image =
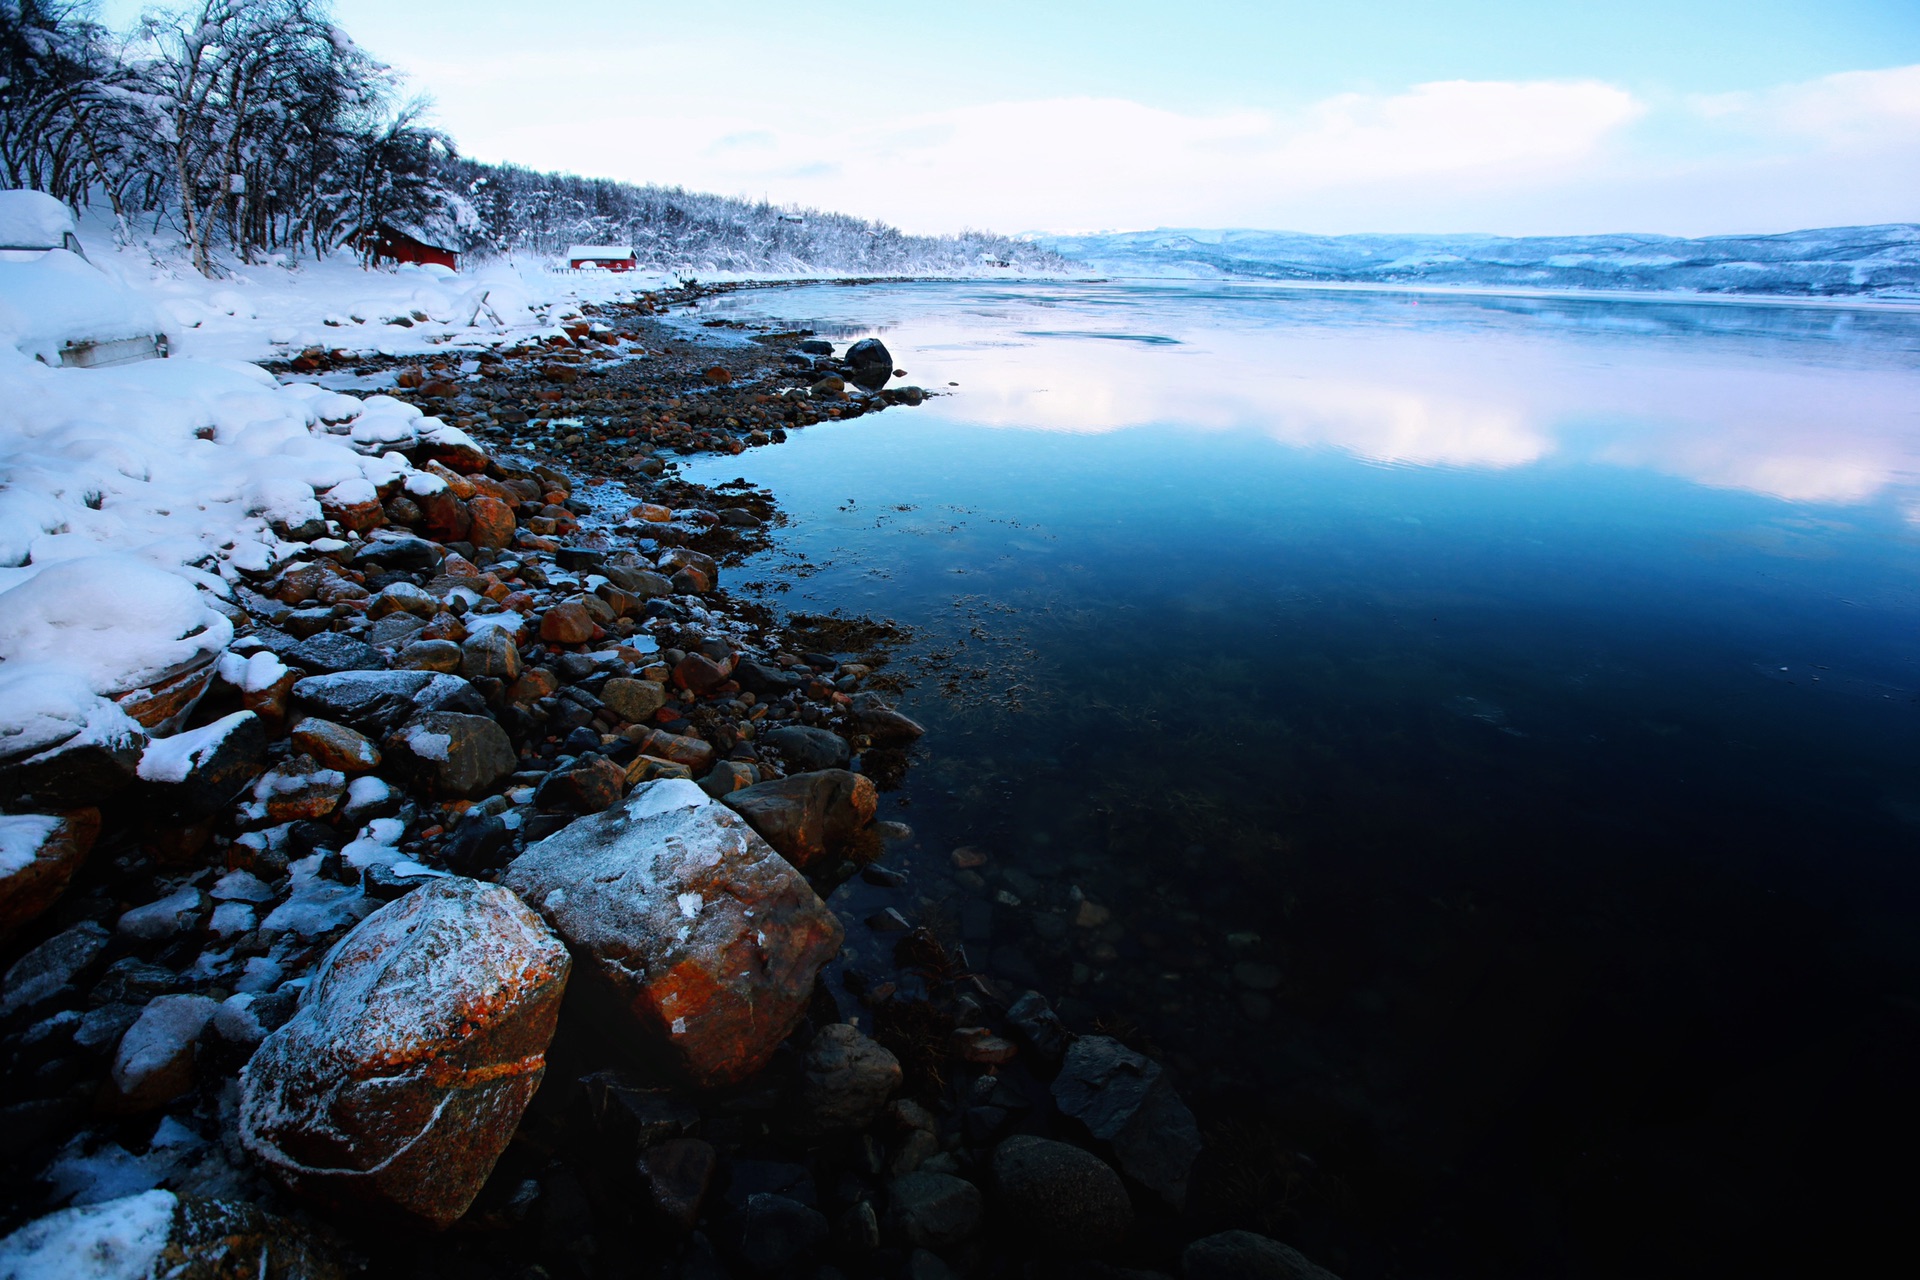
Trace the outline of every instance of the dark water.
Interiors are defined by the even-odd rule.
[[[722,315],[804,321],[836,337],[881,332],[912,382],[953,391],[925,407],[801,431],[785,445],[689,468],[708,482],[740,475],[771,486],[796,523],[737,583],[810,564],[777,606],[885,615],[916,629],[903,708],[931,728],[920,762],[884,810],[916,827],[909,892],[848,888],[836,906],[896,905],[965,939],[976,966],[1059,997],[1069,1019],[1111,1027],[1172,1063],[1212,1142],[1193,1209],[1201,1221],[1269,1230],[1351,1277],[1778,1274],[1885,1268],[1920,1182],[1920,317],[1917,313],[1301,293],[1241,286],[922,286],[747,294],[721,304]],[[967,843],[991,855],[979,881],[955,873],[948,852]]]

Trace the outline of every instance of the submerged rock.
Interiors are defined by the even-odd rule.
[[[1160,1065],[1105,1036],[1086,1036],[1068,1048],[1060,1072],[1051,1089],[1060,1114],[1078,1123],[1111,1156],[1121,1172],[1157,1194],[1176,1210],[1184,1206],[1189,1172],[1202,1144],[1194,1117],[1169,1084]]]
[[[442,1227],[462,1216],[506,1146],[541,1079],[571,963],[565,949],[539,919],[505,888],[447,877],[416,889],[360,922],[328,955],[295,1016],[263,1042],[242,1074],[241,1137],[250,1154],[291,1189],[331,1202],[352,1200],[398,1210]]]
[[[894,1054],[847,1023],[838,1023],[822,1028],[806,1048],[796,1086],[790,1129],[799,1137],[820,1137],[831,1133],[864,1129],[873,1124],[903,1080],[902,1067]]]
[[[723,803],[746,818],[750,825],[786,859],[803,871],[812,871],[840,852],[873,821],[878,805],[878,792],[870,779],[839,768],[793,775],[735,790],[721,797]]]
[[[1095,1155],[1069,1144],[1026,1134],[1006,1138],[994,1151],[991,1164],[999,1214],[1005,1225],[1025,1244],[1041,1252],[1080,1255],[1108,1254],[1123,1243],[1132,1223],[1132,1207],[1119,1176]]]
[[[1243,1229],[1218,1233],[1193,1242],[1181,1254],[1181,1273],[1183,1280],[1339,1280],[1334,1274],[1316,1265],[1289,1246]]]
[[[510,865],[503,880],[546,916],[577,954],[584,987],[617,1011],[617,1024],[641,1045],[699,1087],[733,1084],[757,1072],[803,1016],[816,974],[841,945],[842,927],[801,877],[737,815],[712,801],[689,780],[666,779],[637,786],[623,804],[576,822],[533,846]]]

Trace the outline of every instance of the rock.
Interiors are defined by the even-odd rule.
[[[102,823],[98,809],[86,808],[59,815],[30,815],[0,816],[0,940],[41,916],[62,894],[91,849]]]
[[[576,822],[533,846],[510,865],[503,880],[546,915],[577,954],[584,989],[618,1012],[617,1024],[632,1039],[702,1088],[737,1083],[755,1073],[802,1018],[819,968],[839,949],[841,925],[800,876],[739,818],[683,779],[639,785],[618,808]]]
[[[758,775],[753,766],[737,761],[720,761],[700,783],[701,789],[712,798],[722,800],[728,795],[753,785],[758,781]]]
[[[189,884],[156,901],[123,913],[116,923],[115,931],[121,938],[135,942],[156,942],[169,940],[198,926],[208,907],[207,895]]]
[[[690,653],[674,667],[673,675],[674,683],[679,687],[697,693],[705,693],[725,682],[730,677],[728,668],[701,653]]]
[[[488,627],[470,636],[461,647],[461,674],[468,679],[495,678],[508,682],[516,680],[522,671],[522,662],[518,648],[512,636],[499,627]]]
[[[153,1189],[133,1196],[58,1211],[27,1224],[0,1243],[0,1275],[12,1280],[344,1280],[350,1273],[339,1251],[309,1230],[243,1202],[182,1195]]]
[[[1199,1239],[1189,1244],[1181,1254],[1181,1280],[1339,1280],[1334,1274],[1314,1264],[1291,1247],[1248,1231],[1232,1230]]]
[[[417,712],[442,711],[482,714],[486,709],[484,701],[470,683],[458,677],[423,671],[385,671],[381,672],[350,672],[305,678],[293,685],[294,698],[328,719],[337,721],[374,737],[382,736]]]
[[[540,638],[548,643],[573,645],[584,644],[593,638],[595,625],[585,606],[577,600],[569,600],[553,606],[542,617],[539,629]]]
[[[445,864],[457,873],[467,875],[496,869],[506,864],[512,841],[512,832],[499,816],[491,814],[471,814],[460,821],[440,853]]]
[[[653,1208],[682,1233],[693,1230],[711,1183],[717,1162],[716,1152],[710,1144],[697,1139],[678,1138],[666,1140],[644,1150],[638,1160],[638,1171]]]
[[[619,802],[626,789],[626,769],[603,756],[592,754],[569,768],[551,773],[542,781],[536,793],[535,804],[542,808],[561,808],[584,814],[598,813]]]
[[[264,774],[255,783],[252,794],[261,815],[274,824],[323,818],[332,813],[345,793],[347,780],[341,771],[322,768],[311,756],[295,755]]]
[[[913,1172],[894,1180],[889,1187],[889,1206],[886,1216],[887,1232],[906,1246],[944,1252],[964,1243],[977,1228],[982,1212],[982,1195],[974,1185],[950,1174],[931,1172]]]
[[[453,712],[430,712],[413,717],[386,739],[385,750],[395,771],[439,796],[470,797],[484,793],[518,767],[518,758],[506,733],[491,717]]]
[[[950,1038],[951,1050],[965,1061],[980,1065],[1001,1065],[1011,1061],[1017,1056],[1017,1046],[1010,1041],[992,1034],[989,1029],[982,1027],[962,1027],[954,1030]]]
[[[893,358],[885,345],[875,338],[867,338],[850,346],[843,358],[852,367],[851,381],[868,390],[880,390],[893,375]]]
[[[348,671],[374,671],[384,669],[386,664],[380,652],[371,645],[340,632],[320,632],[293,646],[280,655],[290,665],[315,674],[323,674]]]
[[[293,1190],[330,1202],[354,1201],[398,1210],[442,1228],[462,1216],[505,1148],[542,1077],[571,963],[566,950],[538,918],[506,889],[452,876],[432,881],[371,914],[330,951],[292,1019],[265,1039],[241,1074],[240,1139],[258,1162]]]
[[[787,759],[804,770],[827,770],[844,769],[850,761],[851,749],[846,740],[828,730],[804,726],[785,725],[762,734],[760,740],[781,753]]]
[[[851,708],[855,726],[879,745],[896,745],[911,742],[923,736],[926,730],[917,722],[890,707],[875,693],[866,692],[853,696]]]
[[[193,1085],[195,1053],[200,1035],[217,1010],[220,1002],[200,995],[162,995],[149,1002],[118,1044],[109,1078],[112,1088],[108,1109],[121,1112],[139,1112],[156,1108],[187,1092]]]
[[[1132,1224],[1132,1207],[1120,1177],[1109,1167],[1089,1152],[1062,1142],[1022,1134],[1005,1139],[993,1152],[991,1167],[1000,1221],[1029,1247],[1041,1252],[1074,1255],[1109,1255],[1123,1245]]]
[[[356,569],[367,569],[371,566],[382,566],[388,570],[407,572],[430,572],[437,568],[446,553],[438,545],[416,535],[395,530],[384,530],[372,536],[354,555],[352,563]]]
[[[701,1125],[701,1112],[680,1093],[657,1086],[639,1074],[616,1068],[596,1072],[581,1081],[593,1122],[604,1136],[631,1149],[646,1149],[658,1143],[688,1136]]]
[[[434,595],[409,582],[395,582],[382,589],[370,599],[365,617],[372,621],[397,613],[407,613],[422,619],[432,619],[440,610],[440,602]]]
[[[272,736],[272,726],[261,714],[243,709],[204,727],[147,742],[137,770],[153,799],[188,817],[209,816],[220,811],[261,773]]]
[[[381,762],[380,752],[368,737],[346,726],[316,717],[307,717],[294,726],[288,740],[295,751],[310,756],[324,767],[350,775],[365,773],[378,768]]]
[[[395,657],[393,665],[398,669],[456,674],[461,674],[464,661],[463,647],[448,639],[417,640],[406,645]]]
[[[1121,1172],[1152,1191],[1177,1210],[1184,1206],[1189,1172],[1201,1146],[1197,1123],[1165,1078],[1161,1066],[1107,1036],[1085,1036],[1070,1046],[1051,1089],[1059,1113],[1082,1126],[1102,1151],[1108,1152]]]
[[[885,1109],[889,1099],[902,1083],[902,1069],[895,1055],[851,1025],[837,1022],[821,1029],[809,1044],[803,1056],[796,1083],[790,1130],[797,1138],[812,1139],[835,1133],[867,1129]]]
[[[660,556],[659,565],[661,572],[671,578],[684,571],[692,573],[700,582],[697,593],[704,593],[718,587],[720,580],[720,572],[716,561],[706,554],[683,547],[675,547]]]
[[[650,680],[617,677],[606,681],[599,695],[606,706],[621,719],[635,724],[647,722],[666,702],[666,690],[663,684]]]
[[[1030,990],[1024,993],[1007,1008],[1006,1018],[1020,1038],[1038,1059],[1050,1066],[1061,1061],[1071,1040],[1071,1034],[1057,1014],[1039,992]]]
[[[798,350],[806,354],[829,356],[833,355],[833,346],[831,342],[823,339],[809,338],[801,341],[797,346]]]
[[[751,659],[744,659],[737,663],[733,675],[744,689],[759,695],[778,695],[798,689],[802,682],[799,676],[772,666]]]
[[[736,1216],[734,1227],[738,1240],[736,1248],[741,1261],[761,1275],[783,1274],[793,1270],[812,1257],[826,1242],[830,1234],[826,1218],[815,1210],[787,1197],[762,1193],[749,1196]]]
[[[674,594],[669,577],[658,573],[619,565],[605,565],[601,571],[618,589],[644,600],[668,596]],[[663,521],[671,517],[663,511],[661,517]]]
[[[0,984],[0,1018],[12,1017],[17,1012],[33,1008],[68,991],[99,959],[110,941],[109,931],[91,921],[80,923],[49,939],[26,953],[9,968]]]
[[[639,746],[644,755],[673,762],[685,766],[692,775],[704,774],[712,765],[714,754],[712,746],[702,739],[688,735],[676,735],[653,729],[640,738]],[[629,770],[630,780],[637,780]]]
[[[870,779],[841,769],[796,774],[739,789],[721,797],[723,803],[742,815],[781,855],[803,871],[811,871],[839,855],[872,821],[877,810],[878,792]]]
[[[480,493],[466,503],[470,522],[467,540],[480,549],[504,549],[512,544],[515,531],[515,522],[512,508],[506,502]]]
[[[94,805],[133,784],[148,737],[139,725],[105,700],[93,699],[94,708],[84,721],[70,721],[59,729],[68,736],[53,745],[6,755],[13,744],[0,736],[0,806],[58,812]],[[22,700],[0,695],[0,723],[32,723],[47,718],[39,707],[16,705]],[[28,677],[4,692],[9,695],[37,682]]]

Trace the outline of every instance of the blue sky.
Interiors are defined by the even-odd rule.
[[[734,0],[726,5],[335,0],[341,26],[437,102],[437,118],[473,156],[843,209],[925,231],[984,225],[1007,231],[1233,225],[1320,231],[1484,231],[1514,234],[1633,230],[1694,234],[1920,219],[1920,1],[1614,0],[1610,3],[1044,3],[821,5]]]

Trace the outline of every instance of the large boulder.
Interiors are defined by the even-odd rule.
[[[796,774],[742,788],[722,796],[722,803],[744,816],[752,827],[785,858],[803,871],[812,871],[843,851],[874,820],[879,796],[871,779],[839,768]]]
[[[98,809],[87,808],[60,815],[26,815],[0,816],[0,940],[35,919],[59,898],[90,850],[102,824]]]
[[[1289,1246],[1245,1230],[1231,1230],[1206,1237],[1190,1243],[1180,1255],[1182,1280],[1338,1280],[1337,1276],[1313,1263]]]
[[[1022,1133],[1006,1139],[994,1151],[991,1164],[997,1204],[1003,1225],[1026,1246],[1042,1252],[1072,1255],[1109,1254],[1123,1244],[1132,1224],[1132,1206],[1119,1176],[1095,1155],[1069,1144]]]
[[[343,1280],[350,1273],[337,1249],[310,1231],[244,1202],[180,1195],[164,1190],[153,1190],[122,1198],[58,1211],[30,1222],[0,1242],[0,1276],[10,1280]]]
[[[878,338],[867,338],[855,343],[847,349],[843,358],[851,368],[851,380],[867,390],[879,390],[893,375],[893,358],[887,347]]]
[[[1189,1173],[1202,1145],[1195,1118],[1165,1077],[1162,1066],[1105,1035],[1081,1037],[1068,1050],[1051,1090],[1059,1113],[1078,1124],[1125,1175],[1161,1197],[1176,1210],[1184,1207]]]
[[[509,866],[503,881],[544,914],[574,950],[582,975],[582,991],[614,1010],[613,1025],[696,1086],[711,1087],[736,1083],[755,1073],[803,1017],[818,970],[838,951],[842,927],[801,876],[737,815],[712,801],[690,780],[668,779],[638,785],[622,804],[574,823],[528,849]]]
[[[443,1227],[463,1215],[509,1141],[542,1077],[571,963],[565,947],[513,894],[497,886],[449,876],[412,891],[362,921],[328,954],[294,1017],[262,1043],[242,1073],[241,1137],[250,1154],[291,1189],[331,1202],[355,1201],[395,1210]]]

